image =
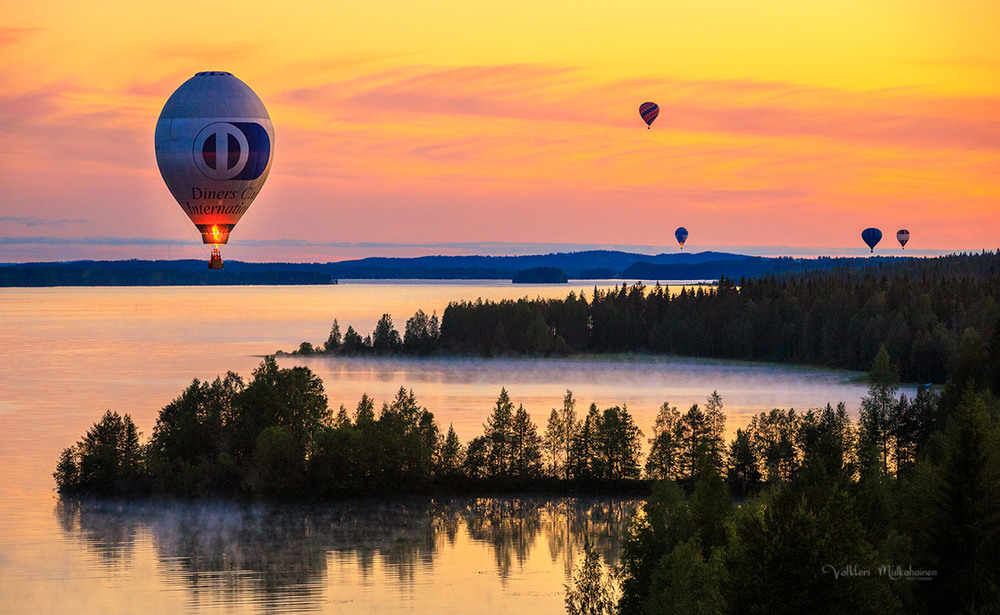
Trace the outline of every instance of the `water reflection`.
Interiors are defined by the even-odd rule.
[[[557,573],[535,579],[538,592],[561,592],[562,584],[569,580],[585,540],[595,544],[607,563],[617,562],[624,526],[640,501],[632,499],[532,497],[362,500],[323,505],[158,502],[130,503],[61,500],[55,512],[64,534],[94,555],[107,574],[118,568],[131,566],[141,543],[151,545],[158,574],[169,588],[188,590],[192,608],[254,605],[254,610],[287,612],[319,610],[335,600],[333,586],[371,587],[386,577],[392,581],[387,591],[407,592],[421,577],[444,587],[443,579],[434,579],[438,559],[446,552],[448,558],[468,559],[467,566],[487,568],[504,583],[533,557],[547,559]],[[491,563],[472,561],[488,550]]]

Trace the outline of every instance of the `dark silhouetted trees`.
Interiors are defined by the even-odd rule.
[[[337,352],[341,347],[343,341],[338,321],[334,319],[327,339],[324,343],[324,351],[330,353]]]
[[[671,407],[668,402],[664,402],[657,414],[653,428],[652,436],[649,440],[650,449],[645,468],[646,475],[650,478],[658,480],[676,480],[682,477],[681,464],[682,435],[683,427],[681,414],[676,407]]]
[[[60,491],[67,493],[89,493],[103,496],[132,495],[141,494],[145,489],[143,451],[139,438],[140,434],[128,413],[123,415],[108,410],[101,419],[90,428],[80,441],[62,451],[53,476]]]
[[[573,440],[580,428],[575,409],[576,402],[571,391],[567,390],[563,400],[563,406],[558,409],[553,408],[550,414],[543,441],[544,449],[549,459],[550,472],[553,476],[568,478],[570,474],[570,461]]]
[[[618,605],[621,615],[669,612],[716,613],[992,613],[1000,602],[1000,572],[995,563],[1000,541],[1000,404],[986,374],[998,356],[973,340],[965,342],[966,356],[959,360],[941,398],[921,385],[912,399],[898,395],[898,382],[886,348],[877,351],[859,421],[852,423],[843,404],[799,412],[778,409],[759,413],[729,443],[727,465],[729,491],[744,499],[733,508],[706,453],[702,458],[705,470],[695,476],[693,492],[687,499],[681,481],[661,481],[629,529],[618,570],[623,592]],[[679,418],[665,404],[653,433],[663,434],[666,425],[699,418],[693,411]],[[690,439],[682,439],[681,455],[690,453]]]
[[[417,355],[426,355],[436,351],[440,333],[440,325],[436,313],[428,317],[422,310],[418,310],[406,323],[402,349],[406,354]]]
[[[626,285],[607,290],[595,288],[589,298],[571,291],[565,299],[482,300],[454,302],[445,308],[438,326],[420,310],[409,320],[399,345],[388,315],[384,315],[368,343],[349,327],[341,346],[323,344],[323,352],[430,354],[436,353],[486,356],[642,352],[818,365],[867,371],[883,345],[893,358],[900,378],[909,382],[945,382],[961,356],[970,357],[966,335],[978,336],[982,357],[988,344],[1000,344],[993,326],[1000,314],[1000,253],[985,252],[937,258],[874,262],[870,267],[825,269],[735,281],[721,276],[716,286],[684,289],[674,296],[662,286]],[[971,364],[976,377],[1000,384],[1000,365]]]
[[[381,355],[397,353],[401,351],[403,347],[403,343],[399,333],[394,327],[390,314],[383,314],[376,326],[371,338],[371,346],[373,351],[377,354]]]

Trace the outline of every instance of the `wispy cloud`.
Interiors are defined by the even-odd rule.
[[[547,121],[595,121],[600,117],[585,105],[567,104],[570,92],[581,85],[582,79],[577,68],[529,64],[495,66],[473,66],[454,68],[412,66],[359,76],[351,79],[308,88],[290,90],[278,95],[279,100],[292,104],[333,109],[375,123],[397,121],[430,114],[462,117],[507,118]]]
[[[20,125],[36,125],[51,121],[58,115],[59,104],[58,99],[65,91],[63,84],[51,84],[43,88],[29,91],[0,91],[0,128],[10,127]]]
[[[0,47],[16,44],[33,35],[41,31],[41,28],[27,28],[5,27],[0,27]]]
[[[601,82],[577,67],[526,64],[517,65],[444,68],[412,66],[313,87],[285,91],[277,96],[284,103],[322,108],[377,122],[409,121],[424,115],[508,118],[553,122],[586,122],[618,126],[639,125],[635,109],[640,101],[650,99],[660,103],[661,112],[654,129],[699,133],[745,135],[773,138],[812,137],[890,147],[1000,150],[1000,99],[942,97],[916,89],[890,89],[861,92],[770,81],[650,79]]]
[[[47,236],[27,236],[23,237],[13,236],[2,236],[0,240],[0,244],[15,245],[43,245],[66,246],[78,245],[97,246],[165,246],[178,245],[181,240],[141,237],[86,236],[69,237]]]
[[[87,224],[88,220],[61,218],[62,219],[36,217],[32,216],[0,216],[0,224],[5,223],[28,227],[54,227],[58,228],[68,225]]]
[[[944,98],[917,90],[888,89],[861,93],[829,88],[802,87],[789,84],[733,82],[674,83],[673,93],[664,106],[669,110],[662,123],[678,129],[778,137],[814,136],[833,140],[901,148],[908,147],[932,149],[1000,149],[1000,98]]]

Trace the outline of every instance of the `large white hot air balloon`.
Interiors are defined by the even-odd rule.
[[[201,233],[205,244],[214,244],[210,268],[222,269],[222,261],[218,246],[227,243],[230,233],[258,194],[271,168],[274,146],[274,130],[264,104],[248,86],[228,72],[208,71],[198,73],[180,86],[167,100],[156,124],[154,141],[157,162],[165,183],[181,207]]]

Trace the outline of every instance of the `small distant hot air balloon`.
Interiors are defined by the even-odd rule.
[[[228,242],[229,234],[256,197],[268,175],[273,158],[274,130],[268,114],[262,102],[248,86],[227,71],[201,71],[182,84],[167,100],[156,124],[154,141],[157,163],[167,187],[202,235],[204,243],[215,245],[208,268],[222,269],[222,261],[218,246]]]
[[[909,231],[906,229],[900,229],[896,235],[897,239],[901,246],[901,248],[905,249],[905,244],[909,241],[910,235]]]
[[[871,227],[863,230],[862,233],[862,239],[870,247],[872,254],[875,246],[880,242],[882,236],[882,232],[876,228]]]
[[[680,245],[681,249],[683,249],[683,246],[687,239],[689,234],[685,227],[678,227],[675,232],[675,237]]]
[[[652,102],[645,102],[640,105],[639,110],[640,115],[647,125],[647,129],[649,129],[654,120],[657,118],[659,112],[659,108],[657,104]]]

